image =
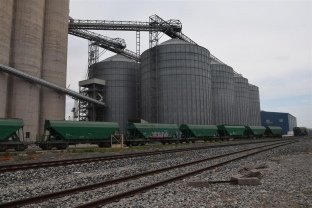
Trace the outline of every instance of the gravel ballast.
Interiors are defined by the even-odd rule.
[[[115,202],[103,207],[278,207],[307,207],[312,206],[312,169],[312,140],[307,140],[271,151],[262,153],[240,161],[231,163],[219,168],[163,186],[132,197]],[[253,147],[255,145],[245,145],[241,147],[230,147],[153,156],[108,162],[102,162],[34,170],[30,170],[22,172],[0,174],[0,187],[2,191],[0,197],[1,203],[42,193],[52,192],[108,180],[164,167],[180,164],[185,162]],[[136,188],[158,180],[188,171],[197,168],[193,166],[184,170],[169,171],[169,173],[159,174],[123,183],[53,200],[28,207],[73,207],[96,199]],[[229,180],[232,175],[236,174],[247,164],[264,164],[268,167],[260,170],[263,176],[260,186],[242,186],[226,184],[213,184],[208,187],[197,188],[188,185],[189,181]]]

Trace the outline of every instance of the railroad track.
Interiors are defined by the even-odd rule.
[[[112,160],[132,158],[144,156],[149,156],[163,154],[173,153],[198,150],[210,148],[215,148],[233,146],[237,146],[249,144],[267,143],[279,141],[286,141],[290,140],[290,141],[294,140],[293,138],[291,139],[287,139],[273,140],[265,141],[241,142],[233,144],[210,145],[200,146],[201,147],[184,148],[165,150],[161,150],[153,151],[138,153],[130,153],[119,155],[114,155],[98,157],[86,158],[72,159],[56,161],[34,162],[35,163],[17,164],[0,166],[0,173],[17,171],[21,170],[36,169],[50,167],[64,166],[68,165],[88,163],[92,162],[96,162]]]
[[[238,157],[228,159],[225,161],[215,164],[190,172],[183,174],[167,179],[135,189],[121,193],[105,198],[82,205],[77,206],[80,208],[84,208],[95,207],[113,202],[137,194],[148,191],[148,190],[188,177],[229,163],[238,160],[269,150],[294,143],[299,141],[284,141],[278,143],[263,145],[261,146],[233,152],[203,159],[174,166],[159,169],[145,172],[111,180],[89,185],[60,191],[36,196],[6,203],[0,204],[0,207],[18,207],[36,203],[47,200],[75,194],[111,185],[152,175],[180,168],[221,158],[232,156],[236,154],[247,153],[245,152],[253,151],[252,153],[248,153]]]

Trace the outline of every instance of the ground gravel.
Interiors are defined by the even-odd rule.
[[[283,205],[282,207],[312,207],[312,173],[312,140],[307,139],[302,142],[286,146],[272,151],[259,154],[245,160],[231,163],[220,168],[205,172],[199,175],[184,179],[156,189],[104,206],[105,207],[275,207]],[[94,183],[143,172],[163,167],[167,167],[216,155],[253,147],[256,145],[245,145],[243,146],[212,149],[152,156],[107,162],[101,162],[50,168],[11,173],[0,174],[0,203],[32,196],[38,194],[47,193]],[[206,163],[151,176],[98,189],[37,204],[27,207],[71,207],[106,196],[133,189],[161,179],[193,170],[220,160],[216,160]],[[227,180],[233,175],[237,173],[249,164],[265,164],[267,168],[261,169],[262,177],[260,186],[241,186],[225,184],[215,184],[208,187],[196,188],[188,185],[189,181]]]

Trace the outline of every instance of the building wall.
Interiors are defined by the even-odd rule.
[[[297,127],[297,124],[296,117],[295,117],[290,114],[288,114],[289,127],[289,131],[292,131],[294,127]]]
[[[278,126],[282,128],[282,131],[283,135],[286,135],[288,131],[292,131],[295,124],[296,127],[296,117],[293,116],[287,113],[271,112],[261,111],[261,125],[266,126]]]

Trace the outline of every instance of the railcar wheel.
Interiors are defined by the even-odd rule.
[[[53,147],[54,146],[48,145],[46,146],[46,150],[51,150]]]
[[[4,145],[1,145],[0,148],[0,152],[5,152],[7,149],[8,148]]]
[[[167,143],[164,141],[160,142],[164,145]]]
[[[24,151],[27,147],[28,146],[22,145],[18,145],[14,147],[15,151]]]

